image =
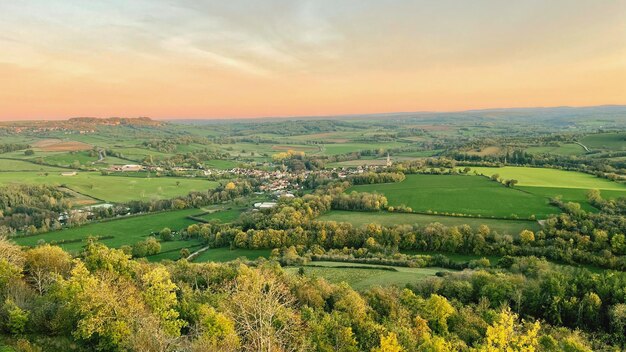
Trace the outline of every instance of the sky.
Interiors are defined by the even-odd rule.
[[[274,116],[300,116],[419,111],[452,111],[486,108],[626,104],[626,0],[605,1],[591,0],[508,1],[496,0],[394,0],[219,0],[25,0],[0,2],[0,120],[37,119],[58,119],[79,116],[148,116],[154,118],[216,118]]]

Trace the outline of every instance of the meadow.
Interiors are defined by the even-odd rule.
[[[195,217],[208,221],[217,220],[222,223],[228,223],[237,220],[244,209],[227,209],[229,210],[224,210],[212,211]]]
[[[545,187],[523,186],[518,186],[517,188],[533,194],[539,196],[549,199],[551,198],[560,197],[563,202],[575,202],[580,204],[585,211],[595,212],[599,211],[587,202],[587,197],[588,189],[580,188]],[[626,196],[626,192],[617,190],[601,190],[600,192],[602,197],[606,199],[613,199]]]
[[[529,218],[533,215],[537,218],[544,218],[550,214],[559,213],[558,209],[548,204],[548,200],[544,198],[513,188],[506,187],[499,183],[491,181],[483,177],[460,175],[408,175],[404,181],[397,183],[362,185],[350,187],[348,191],[379,193],[383,194],[387,197],[389,205],[394,206],[405,205],[417,212],[431,212],[437,214],[466,214],[485,217],[507,218],[512,217]]]
[[[45,165],[41,165],[34,163],[26,161],[10,159],[0,159],[0,172],[21,171],[29,171],[52,172],[62,172],[67,170],[61,168],[50,166]]]
[[[570,156],[573,155],[581,155],[586,153],[583,147],[577,144],[573,143],[567,143],[556,146],[544,146],[530,147],[526,149],[526,152],[533,154],[553,154]]]
[[[591,134],[586,136],[579,141],[588,147],[593,150],[594,149],[602,149],[616,151],[621,151],[626,150],[626,132],[619,133],[605,133]]]
[[[289,267],[285,270],[291,274],[297,274],[301,267],[304,271],[304,275],[312,277],[321,277],[332,283],[337,283],[346,282],[353,288],[357,290],[363,290],[377,286],[384,286],[382,287],[395,286],[404,287],[406,284],[418,282],[426,278],[436,275],[436,273],[451,270],[437,267],[421,268],[393,267],[378,265],[316,261],[300,267]]]
[[[16,243],[26,246],[34,246],[41,240],[49,243],[76,240],[85,240],[91,236],[113,236],[113,238],[105,239],[100,241],[108,246],[117,248],[123,245],[131,245],[144,239],[153,232],[157,232],[167,227],[173,230],[178,230],[197,222],[186,218],[188,216],[199,213],[199,209],[186,209],[182,210],[156,213],[145,215],[139,215],[88,224],[81,226],[59,230],[27,237],[14,237]],[[64,244],[58,244],[63,248],[72,252],[77,252],[84,245],[84,241]],[[166,249],[162,247],[162,252]]]
[[[64,249],[77,255],[85,244],[86,239],[92,236],[102,237],[107,236],[101,242],[109,247],[118,248],[124,245],[132,245],[147,238],[151,233],[157,233],[165,227],[177,231],[197,222],[187,217],[200,213],[200,209],[187,209],[183,210],[171,211],[141,215],[137,215],[98,222],[27,237],[14,237],[16,244],[27,246],[35,246],[42,240],[48,243],[56,243]],[[166,259],[175,260],[180,258],[180,249],[187,248],[192,252],[199,249],[204,245],[199,239],[185,240],[177,239],[172,241],[161,242],[161,253],[147,257],[151,261],[157,261]],[[204,259],[199,260],[226,261],[235,259],[241,256],[250,256],[252,260],[259,256],[269,257],[270,250],[250,250],[238,249],[232,252],[225,248],[204,255]],[[206,214],[203,218],[210,220],[216,219],[223,223],[227,223],[237,218],[240,210],[225,210]],[[61,243],[64,241],[70,241],[70,243]],[[257,256],[251,257],[256,252]]]
[[[499,168],[491,167],[472,167],[470,173],[476,172],[483,175],[488,176],[495,174],[499,174],[502,179],[515,179],[519,181],[518,186],[548,187],[559,188],[574,188],[587,189],[614,190],[626,192],[626,185],[615,182],[592,175],[579,172],[545,168],[517,167],[508,166]]]
[[[118,176],[104,176],[97,172],[79,172],[73,176],[62,176],[60,172],[50,172],[46,173],[40,172],[0,172],[0,185],[13,183],[46,184],[59,186],[63,185],[75,191],[100,200],[111,202],[124,202],[134,200],[166,199],[188,194],[193,191],[204,191],[217,187],[217,182],[194,178],[178,178],[166,177],[142,178]]]
[[[373,223],[385,226],[389,226],[406,224],[411,225],[415,224],[424,226],[433,223],[440,223],[446,226],[455,226],[468,225],[473,228],[477,228],[481,225],[486,225],[491,229],[501,233],[516,235],[525,229],[536,231],[540,228],[536,221],[524,220],[509,220],[482,218],[456,217],[408,213],[370,212],[358,212],[333,210],[319,217],[318,220],[323,221],[327,221],[346,222],[358,227]]]

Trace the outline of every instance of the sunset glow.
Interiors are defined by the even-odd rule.
[[[77,116],[149,116],[153,118],[208,118],[345,114],[402,111],[445,111],[497,107],[626,104],[626,1],[369,1],[209,1],[209,5],[194,1],[139,0],[127,1],[32,1],[2,1],[0,12],[0,119],[56,119]]]

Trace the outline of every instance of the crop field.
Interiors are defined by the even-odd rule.
[[[390,206],[406,205],[418,212],[431,212],[436,214],[462,214],[479,215],[483,217],[509,217],[528,218],[534,215],[538,218],[543,218],[550,214],[559,213],[558,209],[548,204],[547,199],[512,188],[506,187],[483,177],[454,175],[408,175],[404,181],[398,183],[363,185],[356,186],[349,188],[348,192],[354,191],[361,192],[380,193],[386,196]]]
[[[273,151],[280,152],[285,152],[289,150],[305,152],[307,154],[315,154],[319,152],[321,148],[322,147],[311,145],[274,145],[271,147]]]
[[[271,254],[271,250],[267,249],[244,249],[238,248],[234,249],[226,248],[212,248],[205,251],[199,255],[194,259],[194,262],[225,262],[234,260],[239,258],[244,257],[250,260],[256,259],[260,257],[268,258]]]
[[[346,222],[358,227],[372,223],[388,226],[407,224],[412,225],[416,224],[421,225],[425,225],[438,222],[446,226],[455,226],[468,225],[473,228],[477,228],[481,225],[486,225],[491,229],[501,233],[507,233],[513,235],[519,234],[522,230],[527,229],[536,231],[540,228],[536,221],[524,220],[509,220],[482,218],[476,218],[443,216],[420,214],[377,212],[363,212],[341,211],[333,210],[319,217],[318,220],[323,221],[327,221]]]
[[[287,272],[293,274],[297,274],[299,268],[303,268],[305,275],[312,277],[321,277],[332,283],[337,283],[346,282],[352,287],[357,290],[363,290],[377,286],[384,286],[382,287],[395,286],[404,287],[406,284],[418,282],[426,278],[434,276],[438,272],[451,270],[437,267],[423,268],[391,267],[387,266],[351,263],[327,262],[310,262],[312,263],[299,267],[290,267],[286,268]]]
[[[35,149],[43,151],[75,151],[88,150],[92,148],[92,146],[88,144],[82,142],[69,140],[51,139],[47,139],[45,140],[41,140],[36,142],[32,145]]]
[[[37,244],[39,240],[43,240],[48,243],[80,239],[84,240],[91,236],[114,236],[111,238],[100,241],[110,247],[119,247],[126,244],[131,245],[142,240],[152,232],[157,232],[166,227],[177,230],[192,224],[196,222],[186,218],[188,216],[199,212],[199,209],[186,209],[177,211],[164,212],[145,215],[140,215],[95,223],[87,224],[82,226],[54,231],[34,236],[24,237],[15,237],[15,242],[21,245],[29,246],[33,246]],[[84,242],[74,242],[66,244],[59,244],[65,249],[74,252],[78,251],[84,244]]]
[[[192,191],[204,191],[215,187],[218,183],[202,179],[162,177],[158,178],[142,178],[118,176],[104,176],[96,172],[79,172],[73,176],[63,176],[59,173],[48,173],[47,177],[45,173],[37,172],[1,172],[0,177],[0,185],[13,183],[46,184],[59,186],[64,185],[68,188],[94,198],[111,202],[123,202],[133,200],[142,200],[172,198],[176,196],[185,195]]]
[[[486,176],[490,176],[494,174],[499,174],[501,178],[508,179],[515,179],[519,181],[518,186],[550,187],[561,188],[575,188],[626,191],[626,185],[604,179],[588,174],[577,172],[553,169],[524,167],[503,167],[499,168],[483,167],[473,167],[471,173],[475,171]]]
[[[501,152],[501,148],[497,146],[487,146],[487,147],[477,150],[471,150],[466,153],[472,155],[484,156],[495,155]]]

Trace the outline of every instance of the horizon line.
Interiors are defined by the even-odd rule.
[[[389,115],[416,114],[451,114],[455,113],[515,110],[550,109],[568,108],[575,109],[621,107],[626,108],[626,103],[622,104],[579,105],[534,106],[526,107],[516,106],[518,107],[494,107],[454,110],[428,110],[406,111],[369,112],[357,113],[330,114],[310,115],[268,115],[246,116],[226,116],[204,117],[160,117],[156,118],[145,115],[129,116],[118,116],[114,115],[108,116],[72,116],[57,118],[33,118],[8,120],[0,119],[0,122],[24,122],[47,121],[66,121],[76,118],[93,118],[98,119],[121,118],[131,119],[142,118],[148,118],[155,121],[175,121],[179,120],[194,121],[205,121],[210,120],[214,121],[241,120],[284,119],[328,118],[337,117],[351,117],[366,116]]]

